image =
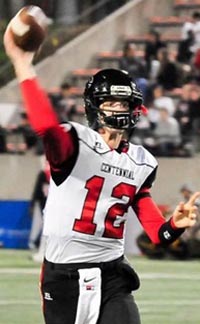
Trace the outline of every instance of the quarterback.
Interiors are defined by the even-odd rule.
[[[4,39],[6,51],[14,67],[30,123],[37,134],[43,138],[46,156],[50,164],[51,176],[49,193],[44,212],[44,234],[47,238],[45,255],[41,276],[41,287],[45,324],[140,324],[140,316],[132,292],[139,288],[139,278],[124,256],[124,230],[129,208],[133,209],[144,229],[154,243],[166,245],[174,241],[186,228],[194,225],[196,220],[196,208],[194,204],[200,193],[196,192],[188,202],[178,204],[169,221],[165,220],[151,197],[150,190],[156,174],[157,163],[154,157],[141,146],[134,145],[128,142],[128,135],[135,126],[144,108],[142,104],[142,94],[126,72],[113,69],[102,70],[96,74],[87,82],[84,93],[85,111],[89,127],[72,122],[60,125],[46,94],[41,87],[34,71],[32,64],[34,53],[26,52],[15,46],[8,26]]]

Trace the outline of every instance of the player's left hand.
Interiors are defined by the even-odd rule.
[[[182,202],[179,203],[177,207],[176,207],[172,217],[174,224],[177,228],[184,228],[191,227],[195,225],[198,212],[198,208],[195,205],[195,203],[196,199],[200,197],[200,192],[195,192],[186,203]]]

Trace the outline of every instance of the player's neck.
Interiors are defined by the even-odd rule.
[[[121,132],[118,130],[112,130],[109,128],[104,128],[99,131],[100,134],[108,146],[112,149],[116,149],[118,148],[121,141],[123,137],[123,132]]]

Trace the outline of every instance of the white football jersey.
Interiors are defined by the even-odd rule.
[[[110,149],[100,135],[92,129],[76,123],[71,123],[78,135],[79,141],[79,153],[75,164],[70,174],[60,185],[56,185],[51,178],[49,193],[44,213],[44,230],[43,234],[47,237],[47,243],[45,256],[47,260],[56,263],[87,262],[104,262],[113,260],[121,256],[124,252],[124,225],[127,218],[128,209],[131,205],[136,194],[157,165],[155,158],[141,146],[130,144],[127,153],[119,153],[115,150]],[[66,130],[70,124],[66,124]]]

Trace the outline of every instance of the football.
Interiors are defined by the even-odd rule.
[[[43,42],[47,33],[48,19],[47,17],[40,7],[36,6],[25,6],[14,16],[10,23],[10,29],[12,33],[15,44],[19,47],[25,51],[33,52],[37,51]]]

